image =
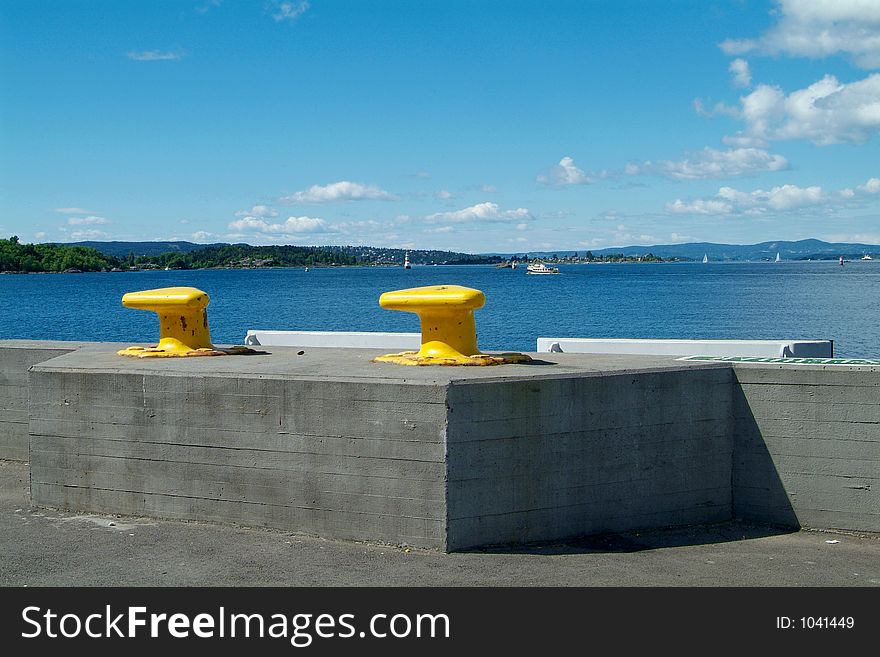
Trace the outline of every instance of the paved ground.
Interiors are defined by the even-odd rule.
[[[880,586],[880,535],[807,531],[793,532],[735,522],[709,526],[633,533],[521,548],[453,554],[326,540],[268,530],[134,518],[85,515],[30,508],[27,464],[0,460],[0,585],[103,585],[355,586],[360,585],[439,586],[569,586],[678,586]]]

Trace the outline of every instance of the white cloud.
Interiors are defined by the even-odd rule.
[[[364,220],[344,222],[334,225],[335,228],[343,230],[377,229],[386,225],[375,220],[369,219],[371,220]]]
[[[547,174],[539,175],[536,180],[543,184],[550,186],[562,187],[574,185],[583,185],[590,184],[594,181],[584,173],[584,171],[577,167],[573,159],[569,156],[564,156],[557,165],[551,168]]]
[[[480,186],[480,191],[484,193],[493,193],[497,192],[497,188],[492,185],[484,184]]]
[[[770,153],[766,150],[754,148],[739,148],[723,151],[707,147],[701,151],[687,156],[680,161],[663,161],[656,163],[646,162],[641,165],[629,164],[624,171],[630,175],[651,173],[679,180],[692,180],[722,178],[754,174],[759,172],[789,169],[788,161],[783,156]]]
[[[666,209],[671,212],[678,214],[694,214],[707,215],[728,214],[732,212],[732,205],[723,201],[698,199],[688,203],[678,199],[673,202],[667,204]]]
[[[59,213],[66,214],[91,214],[90,211],[82,208],[74,207],[65,207],[63,208],[56,208],[55,211]]]
[[[456,211],[435,213],[425,217],[424,221],[431,224],[436,223],[495,222],[516,221],[520,222],[532,218],[528,209],[522,208],[503,212],[497,204],[489,202],[484,202]]]
[[[743,192],[727,187],[720,188],[715,198],[709,199],[698,199],[689,203],[679,200],[667,205],[667,209],[674,213],[693,214],[736,214],[757,215],[772,211],[781,212],[812,206],[824,205],[830,199],[819,186],[803,188],[793,185],[784,185],[772,188],[768,191],[758,189],[752,192]]]
[[[880,193],[880,178],[871,178],[864,184],[858,186],[854,189],[846,188],[833,192],[824,190],[819,186],[801,187],[790,184],[774,187],[769,190],[760,189],[749,192],[740,191],[730,187],[721,187],[714,197],[685,201],[678,199],[666,205],[667,211],[678,214],[713,215],[761,215],[786,212],[811,207],[826,207],[830,208],[855,202],[868,196]]]
[[[68,225],[104,225],[110,223],[106,218],[95,216],[89,216],[85,217],[72,217],[67,220]]]
[[[47,237],[47,233],[42,231],[35,233],[35,238],[39,240],[45,239]]]
[[[731,62],[728,69],[733,76],[733,81],[736,86],[743,87],[748,87],[751,83],[751,73],[749,65],[747,61],[741,58],[737,58]]]
[[[206,231],[195,231],[191,236],[192,239],[198,242],[216,237],[216,235],[210,232]]]
[[[756,39],[729,39],[719,44],[723,51],[730,55],[740,55],[750,53],[818,58],[836,55],[848,56],[857,66],[867,69],[880,67],[880,4],[874,0],[777,0],[779,21],[765,33]]]
[[[869,194],[874,194],[880,192],[880,178],[874,177],[868,180],[865,184],[857,187],[857,190]]]
[[[701,98],[694,98],[693,105],[696,113],[701,116],[706,117],[712,117],[718,115],[724,115],[736,118],[740,118],[740,113],[737,108],[731,107],[722,102],[718,102],[710,109],[707,110]]]
[[[291,1],[276,1],[272,3],[272,17],[276,22],[289,21],[294,20],[310,8],[309,2],[305,0]]]
[[[240,217],[278,217],[278,212],[266,205],[255,205],[249,210],[242,210],[235,213],[235,216]]]
[[[454,194],[445,189],[437,192],[435,194],[436,197],[443,200],[446,200],[454,198]]]
[[[247,216],[229,223],[228,227],[233,231],[280,235],[319,232],[327,231],[327,224],[325,220],[306,216],[296,217],[292,216],[282,223],[271,223],[256,217]]]
[[[287,203],[320,203],[365,200],[398,200],[395,196],[374,185],[368,185],[346,181],[341,181],[322,186],[314,185],[307,190],[297,192],[280,200]]]
[[[450,233],[454,231],[454,228],[451,226],[440,226],[442,227],[424,229],[424,233],[436,233],[438,234],[443,233]]]
[[[217,7],[222,4],[222,0],[205,0],[203,5],[197,6],[195,8],[196,13],[204,14],[211,10],[213,7]]]
[[[183,55],[179,52],[173,51],[167,51],[149,50],[139,52],[131,51],[126,54],[128,58],[135,61],[172,61],[181,59]]]
[[[845,142],[862,143],[880,130],[880,74],[873,74],[861,80],[850,83],[841,83],[834,75],[829,75],[805,88],[786,94],[777,86],[759,85],[749,94],[741,98],[737,114],[746,124],[746,128],[734,138],[740,143],[761,144],[771,140],[807,139],[818,145],[825,145]]]
[[[111,236],[107,233],[99,230],[91,229],[86,230],[80,230],[74,231],[70,234],[70,238],[75,241],[88,240],[94,240],[105,239]]]
[[[781,155],[768,152],[764,149],[747,145],[726,150],[720,150],[708,147],[694,153],[686,153],[681,160],[646,161],[641,163],[628,163],[621,171],[613,172],[605,170],[585,174],[578,169],[579,174],[586,182],[623,176],[655,175],[678,180],[693,180],[716,179],[753,175],[761,172],[786,170],[790,167],[787,159]],[[558,177],[555,185],[578,184],[573,182],[563,184]],[[575,173],[567,178],[573,181],[576,177]],[[549,177],[543,180],[549,184]]]

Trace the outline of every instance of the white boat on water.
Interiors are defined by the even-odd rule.
[[[781,253],[777,252],[775,262],[781,262],[781,259],[780,254]]]
[[[705,264],[709,262],[707,254],[704,254],[704,257],[702,261]]]
[[[866,254],[860,259],[864,261],[869,261],[873,260],[872,256]]]
[[[549,267],[542,263],[535,263],[533,264],[529,264],[527,268],[527,274],[533,275],[537,275],[560,274],[559,269],[555,267]]]

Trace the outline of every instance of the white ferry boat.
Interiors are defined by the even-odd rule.
[[[536,263],[527,265],[527,274],[536,275],[559,274],[559,269],[555,267],[549,267],[542,263]]]

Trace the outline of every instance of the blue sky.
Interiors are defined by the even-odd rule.
[[[320,0],[35,1],[5,0],[0,5],[0,235],[18,234],[23,241],[184,239],[198,242],[241,241],[253,244],[358,244],[480,252],[591,248],[698,241],[745,243],[804,238],[880,243],[880,8],[878,0],[518,2],[371,2]]]

